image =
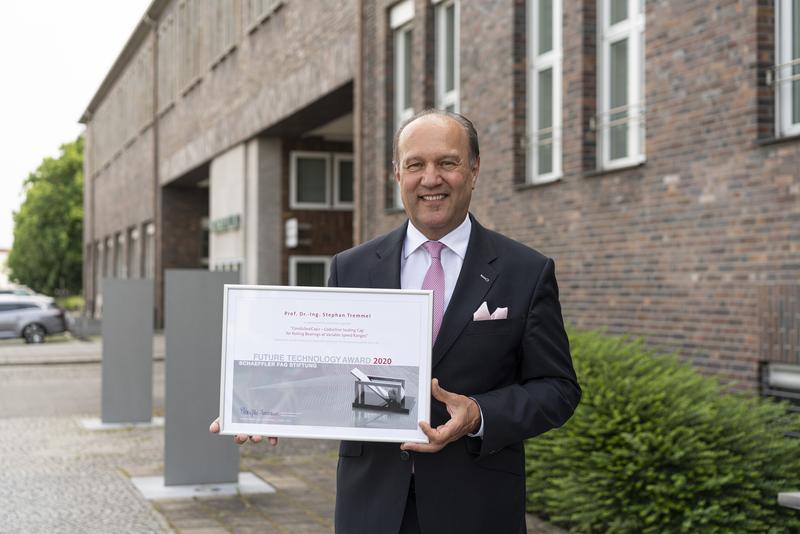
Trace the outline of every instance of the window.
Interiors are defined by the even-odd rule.
[[[776,53],[777,61],[774,84],[776,92],[776,127],[778,136],[795,135],[800,134],[800,0],[777,0],[777,35],[776,40],[777,48]]]
[[[600,35],[599,50],[600,75],[598,92],[599,100],[598,126],[600,159],[602,168],[613,168],[626,166],[642,162],[644,158],[644,0],[600,0],[598,14],[599,18],[598,29]]]
[[[561,111],[562,77],[561,0],[528,0],[527,11],[527,52],[528,56],[527,89],[527,178],[529,183],[544,183],[561,177],[561,130],[562,116]]]
[[[139,231],[136,227],[128,229],[128,244],[127,267],[128,278],[138,278],[140,266]]]
[[[392,7],[390,14],[390,24],[393,32],[394,54],[394,121],[395,128],[413,115],[412,94],[413,21],[414,13],[413,0],[406,0]]]
[[[334,207],[351,209],[353,207],[354,195],[353,183],[354,171],[354,162],[352,154],[334,154],[333,159],[333,174]]]
[[[414,112],[412,101],[412,74],[414,5],[412,0],[405,0],[393,6],[390,12],[390,26],[393,32],[394,76],[393,94],[394,110],[394,126],[393,130],[397,130],[402,123],[413,116]],[[391,207],[402,209],[402,201],[399,186],[396,180],[393,180],[393,191]]]
[[[99,314],[102,307],[102,282],[104,275],[103,259],[104,257],[104,245],[102,241],[97,241],[94,246],[95,250],[94,259],[94,311]]]
[[[142,246],[143,253],[144,275],[145,279],[155,279],[155,227],[153,223],[148,223],[145,227],[143,243]]]
[[[353,203],[353,154],[294,151],[291,154],[290,169],[290,208],[295,209],[352,209]]]
[[[435,9],[435,21],[436,49],[435,56],[436,68],[435,72],[436,104],[437,108],[453,112],[458,112],[460,107],[459,98],[459,78],[460,72],[459,49],[460,32],[459,15],[459,2],[455,0],[439,1]]]
[[[115,249],[114,244],[115,240],[111,237],[107,237],[106,242],[104,260],[103,265],[104,277],[111,278],[116,278],[115,265]]]
[[[125,235],[121,233],[117,233],[116,237],[115,258],[115,268],[114,266],[115,275],[119,278],[127,278],[126,269],[126,264],[124,256],[125,252]]]
[[[293,286],[298,286],[325,287],[329,276],[330,258],[323,256],[289,256],[289,284]]]

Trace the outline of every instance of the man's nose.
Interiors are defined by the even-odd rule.
[[[433,163],[428,163],[425,167],[422,177],[421,184],[427,187],[434,187],[440,183],[441,178],[438,171],[437,166]]]

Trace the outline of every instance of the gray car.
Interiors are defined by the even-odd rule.
[[[65,332],[67,328],[65,313],[55,302],[52,298],[42,296],[0,295],[0,338],[23,338],[28,343],[42,343],[47,335]]]

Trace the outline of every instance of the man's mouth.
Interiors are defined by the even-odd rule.
[[[434,195],[420,195],[419,198],[425,201],[436,201],[445,199],[447,195],[445,194],[438,194]]]

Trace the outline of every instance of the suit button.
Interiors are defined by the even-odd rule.
[[[400,456],[401,460],[406,461],[410,458],[410,454],[408,451],[404,450],[403,449],[400,453]]]

